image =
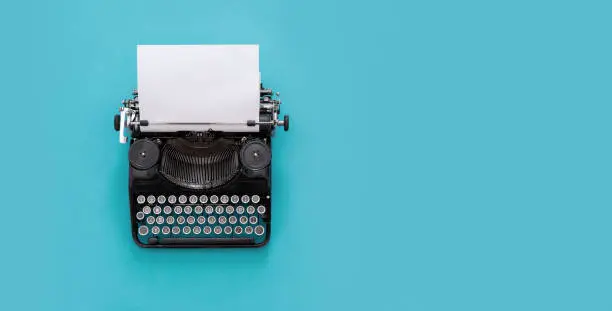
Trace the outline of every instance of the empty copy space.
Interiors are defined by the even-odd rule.
[[[137,52],[138,87],[140,107],[140,119],[150,121],[149,127],[142,127],[141,131],[153,131],[170,132],[182,130],[201,131],[209,129],[224,131],[258,131],[258,126],[248,127],[243,124],[250,120],[259,120],[259,85],[260,81],[259,62],[259,47],[255,45],[139,45]],[[166,123],[226,123],[214,125],[158,125],[157,122]]]

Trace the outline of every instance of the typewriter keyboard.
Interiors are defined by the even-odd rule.
[[[265,242],[266,230],[269,218],[269,212],[260,195],[189,195],[148,195],[142,194],[136,196],[136,212],[135,216],[138,240],[144,244],[148,244],[151,238],[163,239],[168,238],[176,239],[187,238],[222,238],[226,239],[253,238],[255,245]],[[269,203],[269,196],[265,199]]]

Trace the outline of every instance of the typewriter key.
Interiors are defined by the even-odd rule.
[[[248,204],[250,199],[248,195],[243,195],[241,199],[241,202],[246,204],[247,202]]]
[[[195,195],[191,195],[189,198],[189,202],[192,204],[196,204],[198,201],[198,197]]]
[[[234,211],[234,207],[230,205],[226,207],[226,213],[228,214],[232,214]]]
[[[158,203],[160,204],[164,204],[166,201],[166,197],[162,195],[159,195],[157,199]]]
[[[191,206],[185,206],[184,209],[184,213],[187,214],[191,214],[192,212],[193,211]]]
[[[181,214],[182,212],[183,211],[181,206],[175,206],[174,211],[175,214]]]
[[[259,226],[256,226],[254,230],[255,234],[259,236],[263,235],[264,231],[264,227],[261,225],[257,225]]]
[[[153,209],[153,213],[157,215],[158,215],[162,212],[162,208],[159,206],[155,206]]]
[[[239,196],[237,195],[232,195],[231,197],[231,201],[234,205],[235,204],[239,202]]]
[[[155,217],[153,216],[149,216],[146,218],[146,222],[151,225],[152,224],[155,222]]]
[[[153,226],[151,229],[151,233],[155,235],[159,234],[160,232],[160,228],[157,226]]]
[[[216,234],[220,234],[222,233],[222,229],[221,226],[215,226],[214,229],[214,233]]]
[[[195,222],[195,217],[193,216],[188,216],[186,220],[188,224],[193,225]]]
[[[150,214],[151,212],[151,208],[149,206],[145,206],[144,208],[143,206],[142,212],[146,215]]]
[[[168,203],[173,204],[177,203],[176,202],[176,197],[174,195],[170,195],[168,198]]]
[[[198,216],[197,220],[198,224],[204,224],[205,222],[205,217],[203,216]]]
[[[166,223],[171,225],[172,224],[176,221],[175,220],[173,216],[168,216],[166,219]]]
[[[166,235],[170,233],[170,228],[167,226],[163,226],[161,230],[162,234]]]
[[[202,206],[196,206],[194,209],[195,213],[197,214],[201,214],[203,213],[203,209]]]
[[[140,194],[137,198],[137,203],[140,204],[144,204],[146,200],[145,196],[141,195]]]
[[[245,208],[242,206],[237,206],[236,209],[236,213],[240,215],[244,213],[245,212]]]
[[[243,227],[237,226],[235,227],[234,228],[234,232],[237,234],[241,234],[243,229],[241,228]]]
[[[191,232],[191,227],[187,226],[186,226],[184,227],[183,228],[183,234],[190,234]]]
[[[255,208],[252,206],[248,206],[247,209],[246,208],[248,214],[254,214],[255,212]]]
[[[163,210],[164,214],[171,214],[172,212],[172,207],[168,206],[165,206]]]
[[[214,204],[216,204],[218,201],[218,197],[216,195],[212,195],[211,197],[210,195],[210,202]]]
[[[260,202],[260,197],[258,195],[254,195],[251,197],[251,201],[256,204]]]
[[[216,218],[213,216],[209,216],[207,220],[209,224],[214,224],[216,222]]]
[[[224,216],[219,216],[218,220],[219,224],[225,224],[227,222],[227,218]]]
[[[229,201],[229,197],[226,195],[222,195],[220,198],[221,203],[223,204],[227,204]]]
[[[245,224],[247,224],[248,220],[249,219],[245,216],[241,216],[239,220],[240,220],[240,223],[244,225]]]
[[[193,230],[192,230],[194,234],[200,234],[201,232],[201,227],[197,226],[193,227]]]
[[[202,204],[204,204],[208,202],[208,197],[205,195],[201,195],[199,198],[199,202]]]
[[[223,214],[224,210],[225,209],[221,206],[217,206],[216,209],[216,213],[219,214]]]
[[[246,226],[244,230],[245,234],[252,234],[253,232],[253,228],[250,226]]]
[[[183,216],[179,216],[176,218],[177,224],[179,224],[181,225],[185,223],[185,217]]]
[[[237,221],[237,217],[232,215],[232,217],[231,215],[228,219],[228,222],[233,225],[234,223],[235,225]]]
[[[179,234],[181,231],[179,227],[178,226],[174,226],[172,229],[172,233],[175,235]]]
[[[214,212],[214,208],[213,207],[209,205],[210,206],[206,206],[205,211],[208,214],[212,214]]]
[[[143,212],[137,212],[136,215],[136,219],[140,221],[144,219],[145,215]]]
[[[141,235],[147,235],[149,231],[148,227],[143,225],[138,228],[138,233]]]
[[[258,220],[259,219],[255,216],[252,216],[249,218],[249,222],[252,224],[256,224]]]
[[[154,204],[156,201],[156,200],[155,196],[151,195],[150,194],[147,198],[147,202],[150,204]]]
[[[205,226],[203,229],[203,233],[209,235],[207,234],[211,234],[212,230],[210,226]]]
[[[187,197],[184,195],[180,195],[178,199],[179,203],[181,204],[185,204],[187,201]]]
[[[164,223],[164,217],[162,216],[157,216],[156,221],[156,223],[160,225]]]
[[[231,226],[228,226],[224,227],[224,233],[227,234],[231,234],[232,232],[232,228]]]
[[[257,207],[257,211],[259,214],[263,214],[267,211],[266,210],[265,206],[261,205]]]

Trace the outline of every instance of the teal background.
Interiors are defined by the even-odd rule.
[[[5,1],[0,4],[0,102],[3,108],[2,133],[2,255],[0,259],[0,310],[612,310],[611,185],[611,4],[607,1],[74,1]],[[263,81],[281,92],[284,112],[292,115],[292,131],[278,133],[274,142],[274,221],[270,245],[259,250],[147,250],[137,248],[130,237],[127,196],[127,146],[118,144],[111,118],[136,83],[135,44],[215,44],[220,43],[260,43]]]

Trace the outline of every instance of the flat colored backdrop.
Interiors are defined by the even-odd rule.
[[[612,207],[611,6],[609,1],[245,1],[73,1],[5,1],[0,4],[0,93],[2,141],[0,154],[2,207],[0,274],[0,310],[426,310],[612,310]],[[224,43],[260,43],[263,81],[283,94],[283,110],[293,116],[291,132],[279,132],[274,141],[274,206],[272,241],[259,250],[147,250],[137,248],[130,237],[127,195],[127,146],[119,144],[111,119],[136,82],[136,44],[219,44]]]

